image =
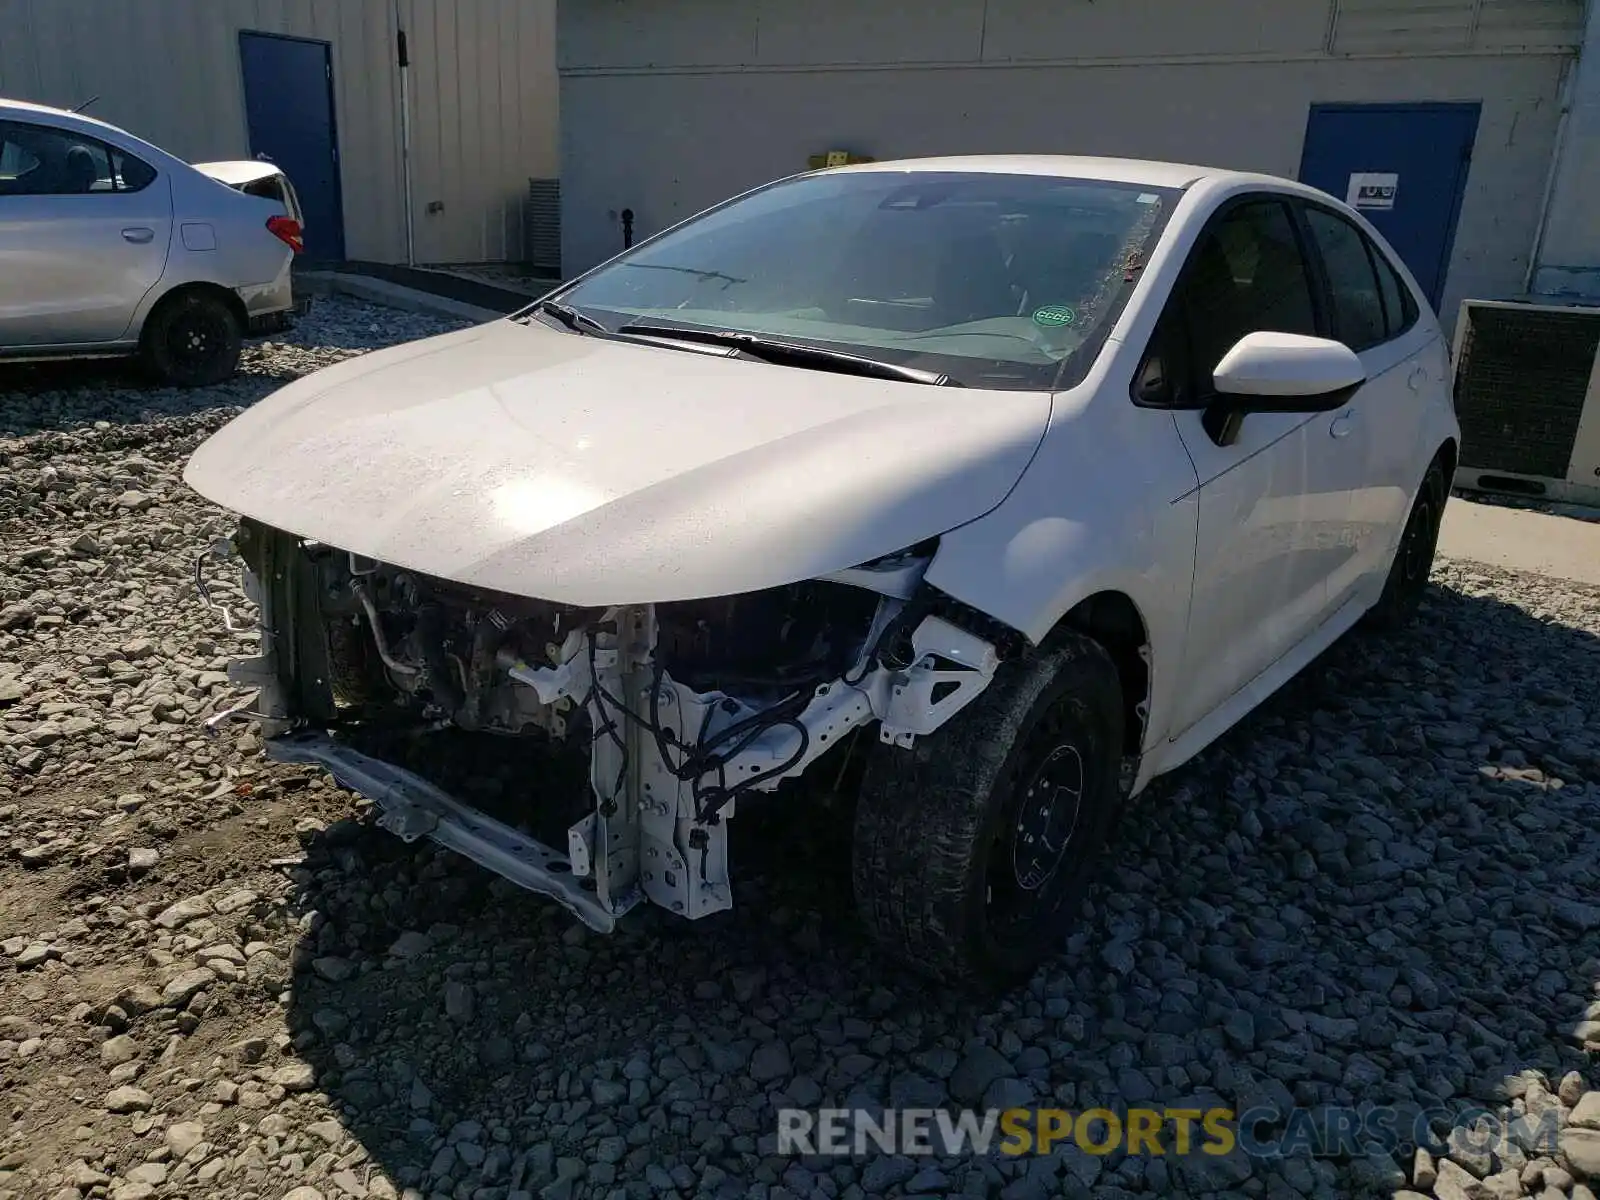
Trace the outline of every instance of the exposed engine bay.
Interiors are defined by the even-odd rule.
[[[220,552],[243,558],[247,594],[259,605],[262,653],[233,667],[232,678],[259,690],[252,705],[214,717],[254,716],[278,760],[320,765],[380,806],[380,824],[410,842],[425,835],[531,890],[551,896],[602,932],[643,898],[692,919],[731,907],[726,826],[746,795],[772,792],[874,720],[882,742],[905,747],[942,725],[986,688],[1017,636],[927,586],[921,579],[936,547],[932,542],[820,579],[748,594],[700,600],[585,609],[474,589],[310,542],[246,519]],[[566,846],[552,846],[451,796],[417,774],[356,749],[351,733],[376,727],[422,732],[451,729],[548,742],[585,755],[593,805],[566,832]],[[532,770],[524,807],[548,803]],[[201,560],[195,578],[207,601]]]

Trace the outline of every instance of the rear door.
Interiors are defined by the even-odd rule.
[[[172,232],[170,181],[143,161],[102,141],[64,129],[32,123],[0,122],[0,281],[0,349],[113,343],[126,335],[141,301],[163,276]]]
[[[1383,248],[1354,222],[1332,208],[1309,203],[1301,206],[1311,244],[1315,247],[1331,319],[1330,334],[1358,353],[1368,379],[1345,407],[1322,419],[1328,437],[1312,439],[1317,457],[1312,469],[1326,489],[1346,491],[1350,498],[1350,519],[1345,539],[1329,546],[1330,608],[1346,602],[1364,579],[1387,572],[1389,555],[1411,507],[1412,493],[1421,480],[1412,478],[1427,398],[1440,386],[1438,356],[1430,352],[1439,335],[1431,322],[1422,320],[1420,307]]]

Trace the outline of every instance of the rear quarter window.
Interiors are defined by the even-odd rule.
[[[1417,323],[1420,313],[1412,292],[1391,264],[1388,258],[1376,244],[1369,241],[1368,246],[1378,276],[1386,320],[1388,338],[1392,339],[1408,331]]]
[[[1306,217],[1321,257],[1333,303],[1336,331],[1339,339],[1353,350],[1359,352],[1380,344],[1390,337],[1380,283],[1373,256],[1375,250],[1357,227],[1339,215],[1322,208],[1308,208]]]

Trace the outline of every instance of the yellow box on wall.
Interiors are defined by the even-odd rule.
[[[811,155],[808,159],[808,169],[815,170],[840,166],[876,162],[874,157],[854,154],[847,151],[835,150],[820,154]]]

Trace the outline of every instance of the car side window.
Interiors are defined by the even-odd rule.
[[[91,137],[55,128],[15,122],[0,124],[0,195],[72,195],[135,192],[149,185],[157,175],[154,169],[138,158]]]
[[[1319,329],[1311,279],[1288,204],[1266,198],[1246,201],[1227,210],[1202,233],[1169,300],[1134,389],[1141,401],[1189,407],[1204,404],[1214,392],[1213,371],[1224,356],[1247,333],[1263,331],[1316,335]]]
[[[1386,339],[1393,339],[1410,330],[1418,320],[1420,313],[1410,288],[1406,285],[1382,250],[1369,239],[1364,239],[1377,272],[1386,320]]]
[[[1307,208],[1307,221],[1322,258],[1333,306],[1335,336],[1353,351],[1360,352],[1383,342],[1391,336],[1382,293],[1382,285],[1368,240],[1357,227],[1338,215],[1322,208]]]

